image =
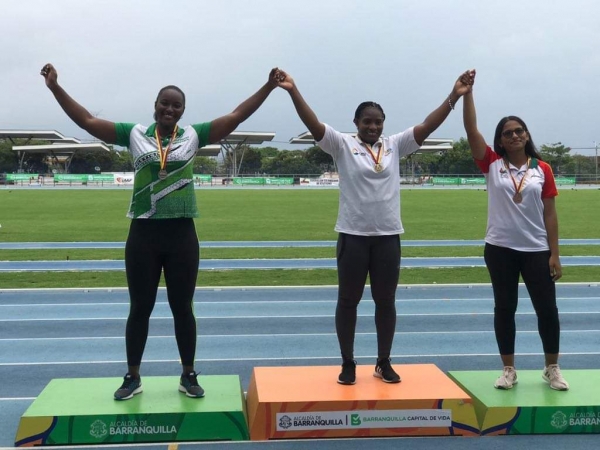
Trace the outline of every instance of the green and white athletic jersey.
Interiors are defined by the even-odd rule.
[[[146,127],[139,124],[123,123],[116,123],[117,145],[127,147],[132,154],[135,173],[133,194],[127,217],[138,219],[150,218],[155,219],[182,218],[191,218],[198,217],[193,181],[193,164],[197,149],[209,143],[210,122],[180,128],[167,156],[166,170],[168,174],[165,180],[159,180],[160,160],[155,134],[156,123]],[[167,148],[171,136],[167,136],[162,139],[163,150]]]

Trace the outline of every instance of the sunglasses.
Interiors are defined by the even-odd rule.
[[[521,128],[515,128],[517,129],[510,130],[506,130],[501,133],[503,137],[507,138],[511,138],[513,135],[513,133],[517,135],[519,137],[523,136],[525,132],[525,129]]]

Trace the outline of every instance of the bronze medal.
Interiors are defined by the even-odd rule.
[[[380,163],[376,163],[378,164],[375,164],[374,168],[375,172],[379,173],[383,171],[383,167]]]
[[[166,179],[168,174],[166,170],[165,169],[161,169],[158,173],[158,177],[160,180],[164,180]]]
[[[513,199],[514,203],[519,204],[523,201],[522,193],[518,192],[513,196]]]

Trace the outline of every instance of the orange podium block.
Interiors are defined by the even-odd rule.
[[[341,385],[336,382],[341,366],[274,367],[254,367],[247,395],[247,405],[250,436],[252,440],[340,437],[405,436],[478,436],[480,431],[471,397],[433,364],[418,365],[394,365],[395,370],[401,375],[402,383],[388,384],[373,376],[373,365],[357,366],[357,380],[355,385]]]

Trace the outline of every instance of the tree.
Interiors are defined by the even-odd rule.
[[[438,164],[438,173],[441,174],[457,175],[468,174],[480,174],[480,172],[473,160],[468,140],[464,138],[460,138],[460,140],[454,143],[452,149],[444,152],[440,158]]]
[[[277,174],[282,175],[320,175],[322,172],[320,168],[310,163],[305,156],[304,150],[295,150],[291,151],[287,150],[282,150],[273,158],[263,160],[263,172],[275,175]]]
[[[17,153],[12,150],[12,142],[9,140],[0,140],[0,173],[5,172],[11,173],[17,171],[18,167],[18,160]]]
[[[252,147],[248,147],[243,154],[243,158],[241,162],[239,173],[242,174],[255,174],[260,172],[262,167],[262,158],[261,153]]]
[[[133,160],[132,156],[130,152],[126,150],[116,151],[111,152],[112,160],[112,165],[111,169],[106,168],[102,168],[103,171],[126,172],[134,172]]]
[[[335,165],[332,156],[323,151],[320,147],[314,146],[305,150],[305,155],[308,162],[315,167],[319,167],[322,172],[328,172],[335,171]]]
[[[93,150],[86,152],[76,152],[73,156],[69,168],[69,172],[76,174],[92,174],[97,172],[95,167],[99,167],[101,171],[112,171],[113,165],[113,151],[108,152],[104,150]]]
[[[215,174],[217,171],[217,165],[218,165],[216,160],[212,158],[204,156],[195,156],[194,163],[193,172],[197,174]]]
[[[571,148],[565,146],[560,142],[547,145],[543,145],[539,148],[539,152],[543,160],[550,164],[555,174],[567,173],[566,167],[571,163],[572,159],[571,155],[569,155]]]

